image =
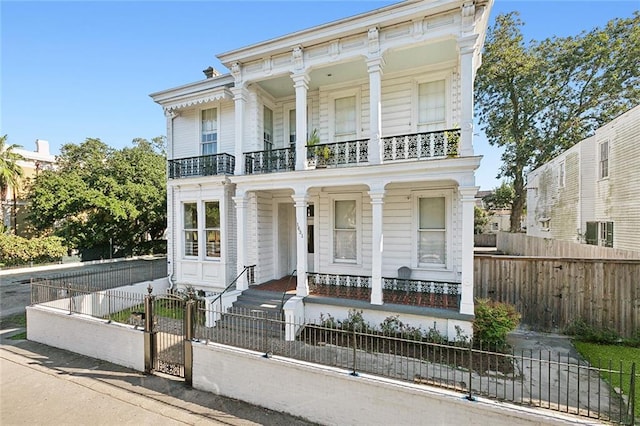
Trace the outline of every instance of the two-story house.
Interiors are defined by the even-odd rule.
[[[571,241],[640,252],[640,196],[637,191],[640,185],[640,104],[596,130],[594,135],[583,140],[542,166],[529,173],[527,181],[527,235]]]
[[[258,284],[293,274],[297,295],[287,303],[287,311],[309,319],[338,306],[349,308],[350,300],[366,299],[365,314],[376,319],[397,312],[406,314],[409,322],[436,327],[447,334],[458,324],[469,334],[473,312],[473,243],[475,174],[481,159],[473,149],[473,90],[492,0],[407,1],[217,55],[231,73],[223,74],[205,69],[206,79],[150,95],[163,108],[167,119],[168,153],[168,250],[171,280],[178,286],[190,285],[206,292],[220,292],[250,265],[255,265],[253,280]],[[240,279],[235,283],[237,293],[248,288],[248,280]],[[352,290],[331,294],[333,288]]]

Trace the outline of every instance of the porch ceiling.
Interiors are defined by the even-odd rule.
[[[456,41],[452,39],[426,44],[416,45],[400,49],[389,50],[384,53],[385,65],[383,69],[384,73],[391,73],[432,66],[442,63],[456,61],[458,56]],[[329,62],[326,66],[316,67],[310,73],[309,90],[316,90],[320,87],[360,80],[368,80],[368,74],[365,58],[359,57],[347,62],[335,63]],[[275,98],[291,97],[295,95],[293,81],[289,75],[282,75],[256,82],[260,87]]]

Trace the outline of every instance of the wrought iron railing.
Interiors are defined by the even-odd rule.
[[[383,302],[390,303],[459,310],[460,288],[460,283],[443,282],[413,279],[391,278],[383,278]]]
[[[369,300],[371,296],[371,277],[367,276],[344,275],[319,273],[312,272],[307,274],[310,294],[313,295],[354,299],[365,300]]]
[[[203,342],[214,342],[264,353],[267,358],[274,355],[345,369],[355,375],[362,372],[421,385],[441,387],[456,392],[470,400],[478,396],[515,404],[546,409],[619,424],[633,424],[634,396],[637,389],[636,363],[609,363],[590,364],[569,353],[559,353],[546,350],[515,349],[503,350],[463,338],[455,343],[444,343],[433,330],[388,328],[393,321],[379,325],[336,319],[329,315],[315,323],[291,322],[257,313],[247,308],[230,312],[208,311],[212,306],[200,315],[210,318],[225,315],[224,323],[196,325],[195,338]],[[296,344],[285,344],[285,330],[288,326],[300,331],[295,335]],[[630,389],[627,395],[616,391],[612,385],[617,382]]]
[[[458,156],[461,131],[460,129],[449,129],[447,130],[417,133],[386,137],[382,138],[381,142],[383,149],[383,161],[452,157]]]
[[[245,174],[251,174],[270,173],[274,172],[291,171],[295,170],[296,157],[295,154],[295,149],[291,147],[251,152],[244,153],[245,161]]]
[[[360,139],[358,140],[331,143],[307,146],[307,159],[311,165],[315,164],[316,168],[320,167],[346,165],[364,163],[368,163],[368,151],[369,139]]]
[[[197,176],[202,176],[234,174],[235,164],[235,157],[229,154],[223,153],[222,154],[208,155],[170,160],[168,162],[168,171],[170,179]]]

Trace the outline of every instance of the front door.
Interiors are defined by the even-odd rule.
[[[276,255],[277,263],[276,269],[277,273],[276,279],[291,274],[296,267],[296,244],[295,221],[295,209],[292,203],[278,203],[278,210],[277,249]]]

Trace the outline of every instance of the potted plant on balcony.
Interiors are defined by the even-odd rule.
[[[307,148],[308,152],[307,159],[309,166],[317,167],[318,150],[321,148],[316,146],[319,144],[320,140],[317,129],[313,129],[313,130],[307,141]]]

